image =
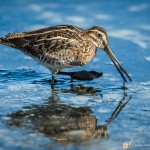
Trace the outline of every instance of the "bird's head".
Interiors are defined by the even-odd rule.
[[[125,82],[127,82],[126,76],[130,81],[132,81],[130,77],[120,63],[115,56],[111,50],[108,45],[108,38],[107,33],[103,28],[95,26],[93,26],[93,27],[87,30],[86,30],[89,37],[94,45],[98,48],[100,48],[104,50],[111,60],[115,66]]]
[[[87,30],[86,31],[87,34],[93,43],[97,48],[101,48],[104,49],[107,44],[108,46],[108,39],[106,31],[102,28],[101,27],[93,26],[93,27]]]

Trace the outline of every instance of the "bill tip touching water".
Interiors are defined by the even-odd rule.
[[[47,68],[52,72],[52,83],[54,83],[55,77],[63,68],[68,68],[73,67],[82,66],[86,64],[92,60],[96,53],[98,48],[100,48],[104,50],[110,59],[113,63],[120,74],[124,82],[131,81],[132,81],[131,77],[128,74],[117,59],[111,50],[108,45],[108,38],[107,33],[102,27],[94,26],[88,29],[83,29],[70,25],[57,25],[59,26],[54,26],[28,32],[9,34],[4,37],[5,38],[0,38],[0,44],[3,44],[20,50],[27,55],[31,56],[31,57],[39,62]]]

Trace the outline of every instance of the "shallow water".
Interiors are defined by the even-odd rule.
[[[13,32],[20,32],[60,24],[72,24],[80,27],[87,28],[93,25],[98,25],[104,27],[108,32],[109,40],[109,44],[111,48],[124,67],[131,76],[134,81],[126,84],[127,89],[122,89],[122,79],[103,51],[99,49],[93,61],[82,67],[65,70],[69,71],[88,70],[102,71],[104,75],[101,77],[92,81],[81,81],[75,80],[71,83],[69,77],[61,76],[57,76],[57,82],[54,90],[51,89],[50,83],[51,75],[49,71],[39,64],[19,51],[2,45],[0,45],[0,132],[0,150],[7,149],[66,149],[72,150],[77,149],[106,149],[110,150],[123,149],[123,143],[128,142],[130,149],[149,149],[150,145],[149,135],[150,115],[149,113],[150,107],[149,101],[150,97],[150,53],[149,49],[150,43],[150,20],[149,16],[150,10],[150,2],[145,0],[142,1],[138,0],[134,1],[112,0],[107,1],[103,0],[94,2],[90,1],[70,1],[66,0],[52,1],[45,0],[44,2],[31,0],[23,1],[11,0],[13,1],[0,1],[0,36]]]

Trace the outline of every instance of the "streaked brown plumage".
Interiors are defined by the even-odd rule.
[[[29,32],[18,33],[14,34],[9,34],[5,36],[6,37],[0,39],[0,43],[4,44],[11,47],[19,49],[26,54],[30,56],[42,64],[50,70],[52,71],[52,79],[54,80],[55,76],[61,69],[71,67],[80,66],[84,65],[90,61],[94,56],[96,54],[97,48],[102,48],[108,55],[114,64],[121,75],[125,82],[127,81],[126,77],[131,81],[130,77],[122,67],[121,65],[112,52],[108,46],[108,40],[106,31],[103,28],[95,26],[89,29],[85,30],[82,29],[74,26],[68,25],[59,25],[61,26],[56,26],[42,29]]]

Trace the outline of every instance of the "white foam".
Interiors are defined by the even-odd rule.
[[[148,82],[142,82],[139,84],[144,85],[150,85],[150,81],[146,81]]]
[[[146,61],[150,61],[150,57],[146,57],[144,58]]]
[[[144,24],[139,26],[141,27],[141,28],[145,30],[150,30],[150,24]]]
[[[30,57],[25,55],[24,58],[24,59],[29,60],[34,60]]]
[[[32,84],[19,84],[19,87],[18,84],[14,84],[16,85],[10,85],[8,88],[8,90],[13,91],[22,91],[20,90],[24,91],[32,89],[30,88],[34,89],[35,88],[36,90],[36,85]]]
[[[44,3],[43,6],[45,8],[58,8],[59,6],[59,4],[55,3]]]
[[[102,108],[104,109],[101,108],[96,111],[100,113],[105,113],[110,112],[110,109],[108,109]]]
[[[136,5],[128,7],[128,10],[132,12],[136,12],[144,10],[148,8],[150,6],[147,4],[139,4],[141,5]]]
[[[36,12],[40,12],[47,8],[57,8],[59,5],[55,3],[45,3],[41,5],[35,4],[28,5],[30,6],[28,7],[31,11]]]
[[[93,62],[99,62],[101,60],[99,58],[95,57],[93,58]]]
[[[148,44],[147,41],[150,40],[150,37],[147,36],[142,33],[139,32],[139,31],[128,29],[115,29],[117,30],[113,30],[109,32],[109,35],[112,37],[118,38],[131,41],[132,42],[136,44],[142,48],[148,48]]]
[[[50,23],[61,23],[59,24],[63,23],[64,19],[64,16],[63,18],[62,14],[50,11],[44,11],[44,12],[40,14],[37,18],[39,20],[47,20],[45,21],[49,24]]]
[[[88,22],[86,18],[79,16],[68,16],[70,17],[66,17],[66,20],[76,23],[87,23]]]
[[[71,96],[67,98],[65,97],[60,98],[66,102],[69,101],[69,104],[71,102],[73,104],[80,105],[87,104],[87,102],[88,102],[90,98],[87,96],[80,96],[76,95],[78,96]]]
[[[50,11],[42,11],[44,12],[40,14],[42,15],[39,16],[39,18],[43,19],[41,18],[46,19],[51,19],[51,17],[59,17],[61,14]]]
[[[120,101],[122,97],[121,98],[122,95],[118,93],[114,93],[110,92],[108,93],[104,95],[103,94],[103,99],[107,101],[113,101],[111,100]]]
[[[83,5],[78,5],[77,7],[76,5],[76,10],[81,11],[82,11],[82,12],[87,10],[89,8],[87,6]]]
[[[109,20],[113,18],[111,15],[107,14],[97,14],[95,17],[98,19],[105,20]]]
[[[42,25],[38,24],[39,25],[33,25],[28,27],[26,30],[32,31],[33,30],[41,29],[45,27],[46,27],[46,25]]]
[[[39,12],[43,10],[42,6],[37,4],[31,4],[29,7],[30,10],[35,12]]]

